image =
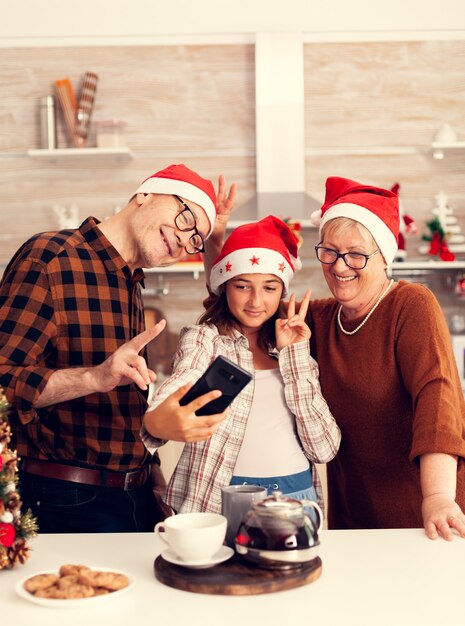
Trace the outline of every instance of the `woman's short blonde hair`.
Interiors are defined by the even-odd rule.
[[[378,244],[369,230],[364,225],[357,221],[346,217],[337,217],[326,222],[322,227],[320,236],[322,241],[326,235],[331,234],[338,235],[351,228],[357,229],[360,234],[367,242],[369,244],[376,248],[379,248]]]

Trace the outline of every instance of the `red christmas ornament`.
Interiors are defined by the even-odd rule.
[[[455,292],[458,296],[462,297],[465,296],[465,275],[464,275],[456,281]]]
[[[447,245],[443,245],[441,249],[440,256],[441,260],[446,261],[453,261],[455,260],[455,256],[449,249]]]
[[[15,541],[16,535],[16,530],[12,524],[0,523],[0,544],[6,547],[11,547]]]
[[[440,233],[436,231],[433,233],[430,244],[429,254],[433,256],[439,256],[440,259],[444,261],[455,261],[455,256],[449,249],[443,238]]]
[[[436,232],[434,233],[433,233],[430,245],[429,254],[434,256],[439,254],[441,249],[441,238],[440,233]]]

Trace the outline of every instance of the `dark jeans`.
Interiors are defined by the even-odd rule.
[[[42,477],[19,471],[19,489],[24,511],[30,508],[37,519],[40,533],[82,533],[105,532],[152,532],[155,524],[164,518],[153,493],[150,478],[143,487],[129,491],[119,489],[93,486]]]

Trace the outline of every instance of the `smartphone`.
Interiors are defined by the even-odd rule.
[[[198,397],[212,390],[220,390],[223,394],[218,398],[213,400],[195,412],[198,416],[207,415],[211,415],[223,412],[231,403],[234,399],[250,381],[253,376],[247,371],[223,356],[218,356],[211,364],[190,390],[181,398],[180,403],[183,406],[189,403]]]

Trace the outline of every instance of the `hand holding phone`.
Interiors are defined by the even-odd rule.
[[[252,375],[247,371],[223,356],[218,356],[210,365],[204,373],[187,393],[183,396],[179,402],[180,406],[185,406],[200,396],[217,389],[221,391],[222,395],[196,411],[196,415],[211,415],[222,413],[242,390],[252,379]]]

